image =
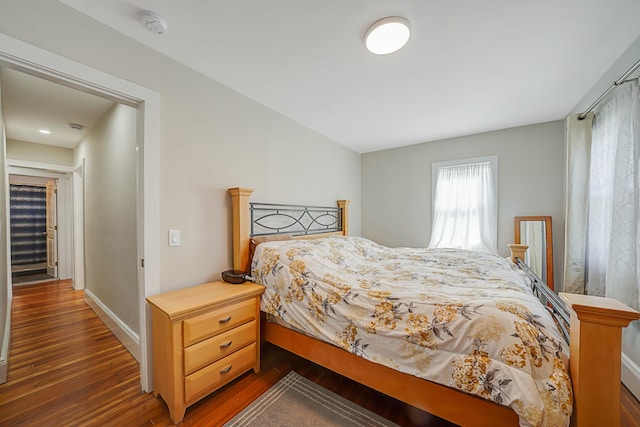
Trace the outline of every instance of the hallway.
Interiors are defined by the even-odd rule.
[[[0,425],[81,425],[93,423],[100,425],[108,425],[132,412],[138,417],[147,407],[161,413],[163,403],[149,394],[142,393],[139,383],[139,366],[135,360],[84,301],[84,291],[74,291],[69,280],[14,287],[11,344],[7,384],[0,385]]]

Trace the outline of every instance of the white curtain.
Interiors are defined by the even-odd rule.
[[[599,111],[595,115],[593,125],[589,188],[589,207],[587,235],[587,275],[586,286],[588,294],[612,297],[638,309],[639,305],[640,269],[640,119],[640,85],[635,81],[620,88],[616,96]]]
[[[429,247],[453,247],[497,253],[497,226],[496,199],[492,176],[491,163],[472,164],[438,168],[436,189],[434,200],[434,215],[431,238]]]
[[[585,281],[586,261],[588,197],[590,156],[593,113],[589,113],[584,120],[578,120],[578,115],[569,116],[566,121],[567,161],[566,192],[565,248],[564,291],[566,292],[583,294],[585,290]]]

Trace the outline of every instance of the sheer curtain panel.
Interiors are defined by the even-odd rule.
[[[565,250],[564,291],[566,292],[583,294],[585,290],[585,281],[586,259],[589,174],[593,113],[589,113],[584,120],[578,120],[578,115],[569,116],[566,121],[567,161],[566,190]]]
[[[434,199],[434,214],[431,239],[428,247],[453,247],[497,253],[497,214],[496,199],[491,162],[479,163],[445,167],[441,167],[437,169],[436,187]]]
[[[595,114],[593,125],[589,188],[589,212],[587,230],[588,242],[587,249],[587,294],[613,297],[638,310],[640,304],[639,297],[640,270],[639,268],[640,222],[640,86],[637,80],[623,86],[614,98]]]

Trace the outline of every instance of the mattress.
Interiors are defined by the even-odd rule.
[[[360,237],[332,237],[323,239],[266,242],[257,246],[252,263],[252,276],[266,288],[261,301],[261,310],[318,339],[337,346],[373,362],[511,407],[518,415],[522,426],[569,426],[573,399],[571,385],[566,365],[568,350],[551,316],[530,290],[525,276],[510,261],[493,254],[456,249],[389,248]]]

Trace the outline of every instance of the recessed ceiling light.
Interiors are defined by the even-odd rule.
[[[375,54],[382,55],[389,54],[397,51],[403,47],[408,41],[410,37],[410,25],[409,21],[401,17],[388,17],[377,21],[368,28],[364,36],[365,45],[369,51]]]
[[[44,129],[40,129],[39,131],[40,133],[48,135],[51,134],[51,131]]]

